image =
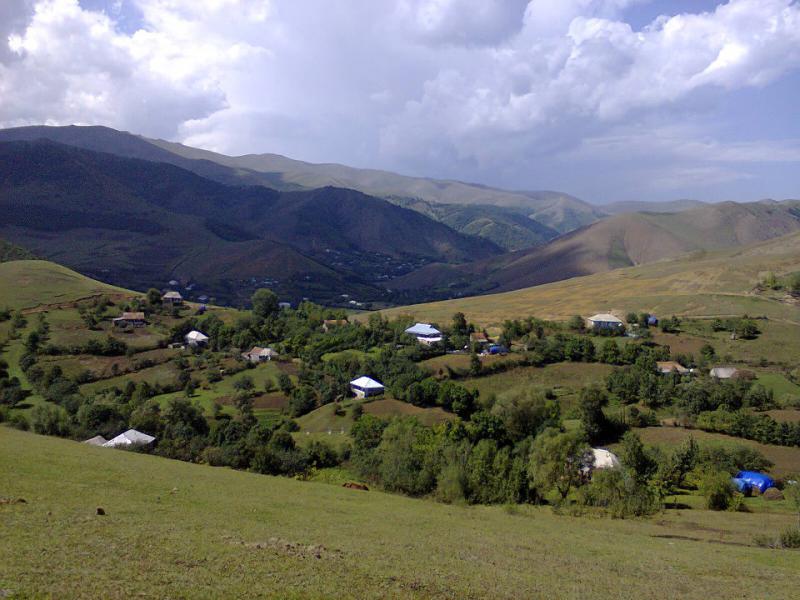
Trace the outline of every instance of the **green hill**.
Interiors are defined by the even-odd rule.
[[[127,293],[127,291],[91,279],[67,268],[51,262],[39,260],[18,260],[0,264],[0,306],[15,309],[30,308],[45,304],[50,305],[71,302],[103,293]]]
[[[33,435],[0,427],[0,487],[3,497],[26,502],[0,504],[0,590],[13,597],[264,597],[287,598],[331,597],[502,598],[539,597],[580,598],[752,597],[793,598],[800,553],[755,548],[751,544],[753,534],[787,527],[795,517],[787,513],[765,512],[738,514],[692,510],[690,519],[677,512],[657,520],[633,521],[556,516],[549,508],[456,507],[391,495],[207,467]]]

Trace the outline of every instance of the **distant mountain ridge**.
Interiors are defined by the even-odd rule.
[[[74,126],[64,127],[32,126],[0,130],[0,141],[31,141],[46,139],[72,146],[133,158],[173,164],[207,178],[230,185],[261,185],[281,191],[295,191],[325,187],[349,188],[420,211],[435,219],[441,214],[451,214],[459,208],[471,207],[471,214],[481,211],[477,224],[474,219],[465,222],[460,232],[485,238],[509,250],[520,249],[524,244],[538,245],[558,234],[567,232],[602,218],[604,213],[587,203],[560,192],[538,191],[515,192],[455,181],[411,177],[373,169],[361,169],[335,164],[313,164],[274,154],[249,155],[232,157],[163,140],[150,139],[100,126]],[[509,224],[511,214],[535,221],[529,226],[520,221]],[[430,213],[423,209],[424,204],[451,207]],[[452,219],[448,224],[461,223],[463,219]]]
[[[498,255],[502,250],[485,240],[465,236],[421,214],[353,190],[330,188],[285,193],[260,186],[227,186],[170,164],[130,158],[45,141],[0,143],[0,236],[47,258],[118,284],[142,289],[174,278],[201,282],[212,292],[234,298],[233,287],[250,278],[272,278],[291,293],[326,297],[345,288],[368,299],[386,296],[377,283],[434,261],[461,262]]]

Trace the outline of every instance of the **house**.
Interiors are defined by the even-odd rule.
[[[647,319],[647,325],[650,326],[658,326],[659,322],[659,320],[656,316],[650,315]]]
[[[470,344],[477,344],[482,346],[491,343],[491,341],[485,333],[481,332],[474,332],[470,334]]]
[[[183,302],[183,297],[179,292],[175,291],[167,291],[162,297],[162,302],[165,304],[175,306],[181,305]]]
[[[121,316],[113,319],[112,321],[115,327],[120,327],[132,326],[135,327],[144,327],[146,324],[144,312],[123,312]]]
[[[687,374],[691,371],[678,363],[674,361],[660,361],[656,363],[656,365],[658,370],[663,374],[669,374],[675,372],[681,375]]]
[[[322,329],[327,333],[332,329],[343,326],[349,324],[347,317],[343,319],[327,319],[323,321]]]
[[[384,386],[379,382],[367,376],[362,376],[350,382],[351,389],[354,395],[358,398],[363,398],[383,394],[385,390]]]
[[[102,446],[108,442],[102,435],[98,435],[90,439],[84,441],[84,443],[95,446]]]
[[[417,323],[414,325],[406,329],[405,333],[416,338],[418,342],[426,345],[430,345],[442,341],[443,337],[442,332],[432,326],[432,325],[424,323]]]
[[[207,345],[209,338],[204,334],[198,331],[194,330],[188,333],[184,338],[185,343],[189,346],[194,347],[199,347]]]
[[[738,373],[738,369],[731,367],[715,367],[710,370],[710,376],[717,379],[729,379],[734,378]]]
[[[607,313],[602,313],[591,316],[587,320],[587,327],[590,329],[615,329],[619,330],[624,328],[623,321],[611,314]]]
[[[291,303],[289,302],[279,302],[278,305],[280,309],[291,309],[292,307]]]
[[[242,357],[253,363],[257,363],[271,360],[278,357],[278,353],[270,348],[264,348],[255,346],[248,352],[242,353]]]
[[[143,446],[147,445],[155,441],[155,437],[143,433],[133,429],[130,429],[101,445],[103,447],[118,448],[122,447]]]

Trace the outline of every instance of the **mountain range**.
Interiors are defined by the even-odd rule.
[[[690,200],[659,203],[626,202],[597,207],[559,192],[511,192],[463,182],[418,178],[333,164],[315,165],[273,154],[232,157],[102,127],[30,127],[0,130],[0,237],[32,253],[118,285],[137,288],[164,287],[170,279],[224,302],[243,303],[254,287],[267,286],[292,299],[308,298],[334,304],[356,298],[364,303],[396,304],[514,289],[671,258],[685,253],[735,247],[784,235],[800,228],[800,202],[706,203]]]

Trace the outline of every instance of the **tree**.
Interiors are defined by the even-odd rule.
[[[568,328],[575,331],[583,331],[585,328],[585,322],[583,318],[579,315],[573,315],[569,320],[567,324]]]
[[[294,386],[289,375],[282,371],[278,376],[278,386],[283,394],[289,396],[293,392]]]
[[[652,456],[645,448],[639,436],[630,430],[622,437],[622,446],[620,452],[620,458],[622,463],[626,468],[630,469],[633,475],[639,482],[643,483],[649,480],[653,476],[656,471],[658,464]]]
[[[459,335],[464,336],[469,334],[469,330],[465,315],[461,312],[458,312],[453,315],[452,322],[452,331],[454,335]]]
[[[162,300],[161,293],[158,289],[150,288],[147,292],[146,297],[147,303],[152,307],[156,307],[162,305]]]
[[[472,352],[470,358],[470,364],[469,373],[471,377],[476,377],[480,375],[482,367],[481,361],[476,352]]]
[[[589,449],[583,437],[576,432],[562,433],[556,429],[550,428],[542,432],[534,441],[530,456],[528,468],[528,476],[532,487],[541,498],[554,489],[562,501],[566,499],[572,489],[580,485],[582,478],[582,471]]]
[[[253,307],[253,313],[259,320],[264,320],[279,312],[279,303],[278,296],[270,290],[265,288],[259,288],[253,295],[251,299]]]
[[[730,505],[733,495],[734,488],[729,473],[720,471],[707,471],[702,478],[700,488],[702,494],[705,498],[707,508],[711,510],[726,510]]]
[[[582,389],[579,395],[579,407],[581,424],[588,440],[592,444],[598,443],[606,437],[610,430],[611,426],[603,411],[603,407],[608,404],[608,396],[602,389],[594,385]]]
[[[518,442],[530,436],[534,436],[547,427],[558,427],[560,423],[560,408],[557,402],[546,399],[542,393],[529,390],[525,392],[501,396],[492,409],[492,413],[498,416],[502,419],[509,436],[513,442]]]

